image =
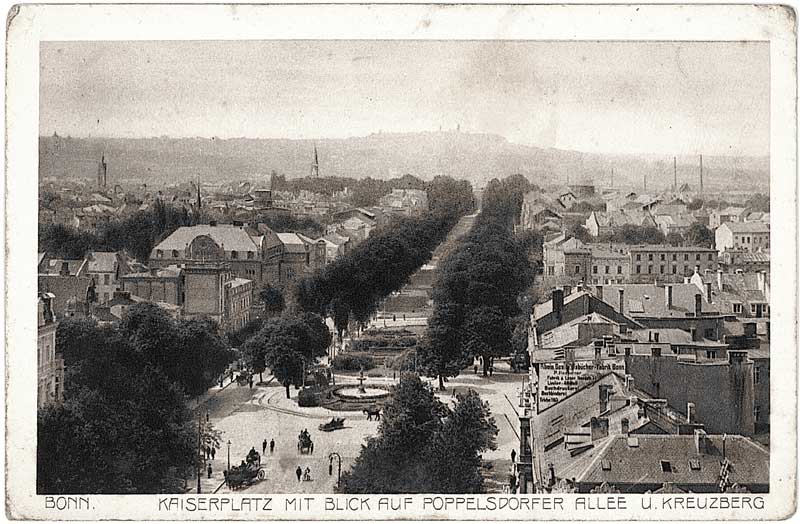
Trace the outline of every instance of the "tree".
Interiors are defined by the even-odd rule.
[[[438,377],[440,390],[445,390],[444,377],[456,377],[463,368],[469,364],[471,357],[462,347],[459,330],[463,307],[453,304],[436,304],[432,314],[428,321],[426,332],[422,342],[417,349],[417,366],[427,376]]]
[[[458,396],[456,406],[451,410],[436,398],[431,388],[422,383],[416,375],[404,375],[384,409],[383,417],[376,436],[368,439],[351,469],[342,475],[341,492],[350,493],[478,493],[484,490],[480,472],[481,452],[496,448],[497,429],[487,404],[481,401],[477,393]]]
[[[580,224],[576,224],[568,229],[567,234],[568,237],[572,237],[584,243],[588,243],[592,241],[591,236],[587,228]]]
[[[264,305],[267,312],[274,313],[279,313],[285,308],[285,302],[282,290],[267,283],[259,292],[259,299]]]
[[[665,239],[668,244],[672,246],[679,246],[683,245],[684,239],[682,235],[676,232],[671,232],[667,234]]]
[[[686,245],[693,246],[713,248],[715,244],[715,236],[713,232],[701,223],[695,221],[688,229],[685,235],[685,241]]]
[[[497,306],[479,306],[470,310],[464,322],[464,333],[463,337],[465,348],[470,355],[483,357],[483,375],[487,376],[492,361],[495,357],[508,356],[511,351],[511,332],[507,316]]]

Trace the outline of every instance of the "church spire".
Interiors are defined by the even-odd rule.
[[[316,145],[314,145],[314,161],[311,167],[311,177],[319,177],[319,166],[318,155]]]

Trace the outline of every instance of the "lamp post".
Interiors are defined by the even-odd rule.
[[[230,450],[231,442],[229,439],[227,442],[227,471],[230,471]]]
[[[334,456],[338,461],[338,469],[337,484],[336,483],[337,490],[340,486],[341,476],[341,457],[338,453],[334,452],[329,455],[329,476],[332,476],[333,468],[333,462]]]
[[[198,409],[198,447],[197,468],[197,493],[200,494],[201,492],[201,473],[200,458],[202,455],[201,443],[202,435],[201,425],[202,423],[201,414]]]

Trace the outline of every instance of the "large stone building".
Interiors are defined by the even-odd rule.
[[[121,283],[120,278],[131,271],[126,257],[116,252],[101,252],[93,251],[86,254],[86,272],[90,278],[94,279],[97,298],[99,303],[104,304],[112,298],[113,292],[117,290]]]
[[[183,305],[185,299],[183,270],[175,265],[162,268],[153,268],[145,272],[130,273],[122,277],[121,282],[123,291],[152,302],[162,302],[179,306]]]
[[[38,391],[37,404],[39,408],[52,404],[60,403],[63,399],[64,367],[64,361],[56,351],[56,333],[58,324],[53,309],[54,295],[50,293],[40,293],[37,306],[37,349]]]
[[[183,268],[184,280],[184,294],[185,298],[182,314],[183,318],[207,317],[216,321],[225,329],[237,329],[243,326],[250,318],[250,307],[253,291],[253,282],[247,279],[238,278],[233,275],[230,265],[226,262],[187,263]]]

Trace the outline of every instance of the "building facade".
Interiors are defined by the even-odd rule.
[[[729,222],[723,224],[716,228],[715,233],[715,241],[716,249],[720,252],[732,249],[753,252],[768,251],[770,248],[770,237],[769,224],[761,222]]]
[[[50,293],[40,293],[37,306],[37,363],[38,387],[37,406],[41,408],[50,405],[59,403],[63,400],[64,366],[63,358],[56,352],[56,334],[58,323],[53,309],[54,295]]]

